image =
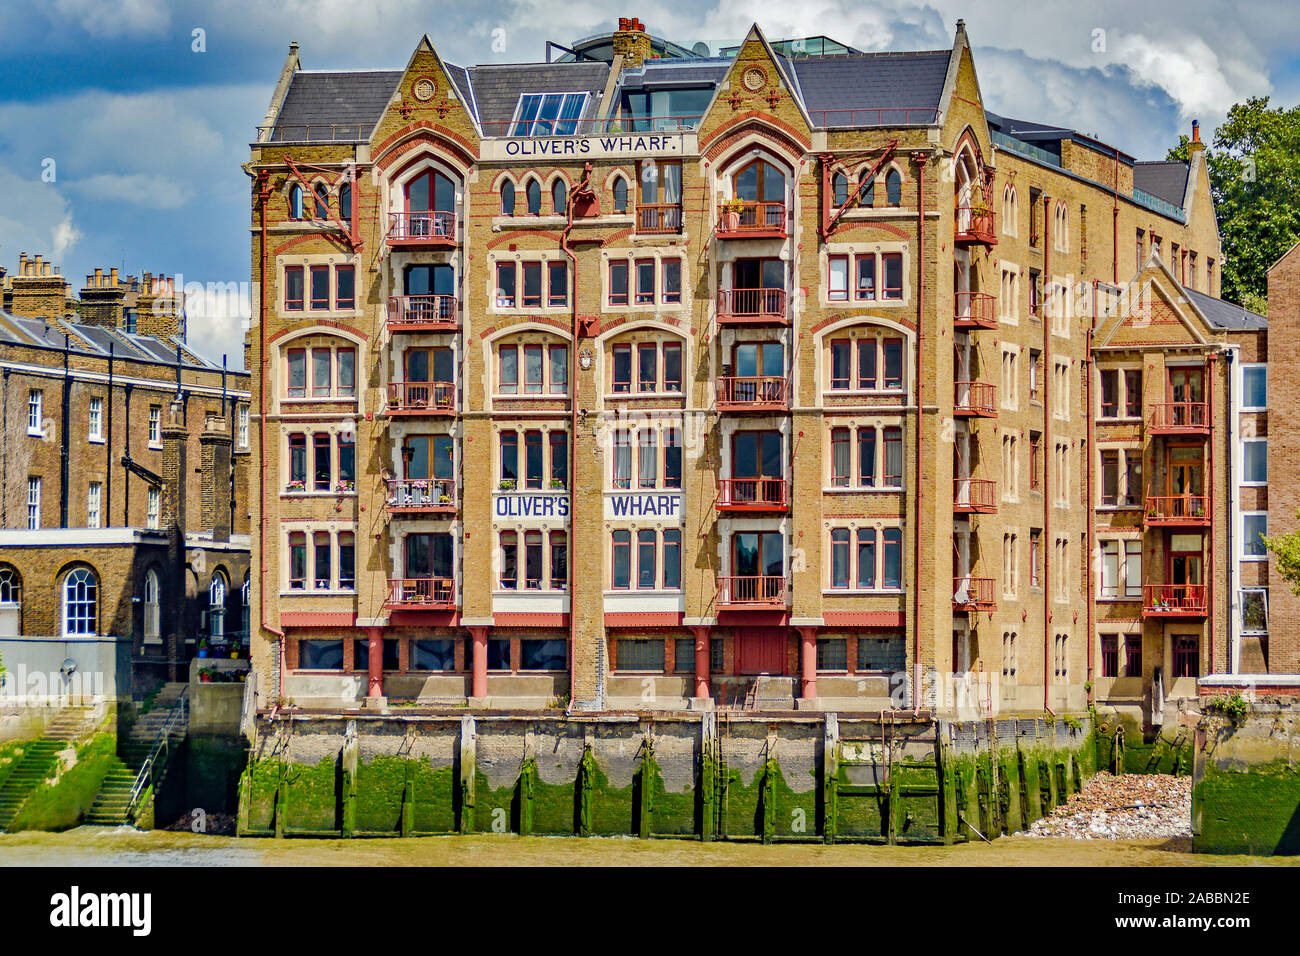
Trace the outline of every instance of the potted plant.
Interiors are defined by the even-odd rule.
[[[201,639],[199,643],[197,656],[200,658],[207,658],[208,654],[208,647],[206,639]]]
[[[499,484],[499,490],[504,491],[511,491],[515,490],[516,482],[514,479],[502,479]]]
[[[230,650],[230,659],[235,660],[239,659],[240,654],[240,650],[238,645],[233,645],[232,643]]]
[[[287,491],[291,493],[298,492],[303,492],[306,488],[305,481],[298,479],[294,479],[289,482],[287,486]]]
[[[731,232],[738,230],[740,222],[740,216],[744,206],[743,201],[737,198],[732,198],[725,201],[722,206],[724,225],[724,231]]]
[[[354,482],[350,480],[339,480],[336,485],[336,491],[340,493],[346,493],[354,491]]]
[[[212,680],[213,670],[209,668],[204,668],[199,671],[200,683],[210,683]]]
[[[441,494],[438,501],[442,504],[451,504],[451,497],[447,494]]]
[[[556,478],[552,478],[550,481],[550,488],[553,490],[565,490],[565,483],[562,479]]]

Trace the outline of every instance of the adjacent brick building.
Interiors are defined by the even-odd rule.
[[[263,284],[246,360],[254,375],[254,447],[265,482],[254,494],[253,650],[265,697],[330,708],[381,697],[528,709],[566,701],[580,709],[745,705],[842,709],[955,705],[954,683],[982,710],[1078,710],[1094,697],[1159,723],[1199,675],[1229,667],[1231,590],[1214,545],[1226,543],[1232,486],[1225,439],[1233,347],[1257,357],[1263,320],[1226,321],[1218,295],[1221,251],[1200,142],[1188,163],[1144,163],[1076,131],[987,113],[963,25],[950,50],[868,55],[831,42],[768,41],[756,25],[737,49],[713,58],[652,36],[633,18],[556,62],[455,67],[423,38],[403,71],[308,72],[293,46],[252,149],[252,277]],[[1169,489],[1169,448],[1200,449],[1203,493]],[[1194,493],[1210,518],[1179,524]]]
[[[78,295],[52,264],[23,254],[14,275],[1,274],[4,307],[0,321],[0,652],[20,694],[58,690],[51,678],[68,659],[109,696],[139,695],[157,680],[184,678],[183,666],[205,640],[225,651],[247,645],[249,376],[202,358],[185,343],[185,300],[171,278],[146,274],[126,278],[96,269]]]

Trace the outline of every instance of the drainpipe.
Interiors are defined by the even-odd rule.
[[[7,527],[7,502],[8,452],[8,401],[10,369],[5,368],[3,372],[3,387],[0,396],[0,403],[3,421],[0,430],[0,528]]]
[[[1095,420],[1092,401],[1094,362],[1092,347],[1096,329],[1096,301],[1098,281],[1094,279],[1093,286],[1091,326],[1087,334],[1084,372],[1085,378],[1085,399],[1087,436],[1085,477],[1086,483],[1086,503],[1087,593],[1086,607],[1087,637],[1087,703],[1091,706],[1094,702],[1094,672],[1095,668],[1094,623],[1095,574],[1093,555],[1095,544],[1093,481]]]
[[[64,335],[65,341],[63,351],[63,383],[61,401],[61,432],[60,436],[61,454],[60,505],[60,528],[67,528],[69,519],[70,443],[69,435],[70,421],[71,385],[69,363],[70,337],[65,331]]]
[[[918,277],[916,322],[917,326],[915,383],[916,397],[914,506],[913,593],[913,658],[912,709],[919,712],[919,696],[921,688],[921,561],[922,531],[921,510],[923,491],[922,463],[923,457],[923,402],[922,391],[923,381],[924,286],[925,196],[924,192],[926,156],[923,152],[914,152],[913,157],[918,169],[918,248],[917,265]]]
[[[576,579],[576,516],[574,507],[577,476],[576,469],[578,430],[577,357],[579,334],[578,295],[579,262],[569,243],[569,236],[574,223],[574,208],[579,195],[591,195],[589,182],[593,167],[591,163],[585,163],[582,181],[569,192],[566,211],[567,220],[561,236],[561,247],[573,266],[572,323],[572,338],[569,359],[570,403],[569,480],[570,506],[570,531],[566,544],[568,555],[568,589],[570,601],[569,622],[569,655],[570,691],[567,711],[571,712],[575,701],[576,683]]]
[[[259,485],[259,588],[263,597],[259,604],[259,624],[261,629],[278,637],[279,654],[278,683],[276,693],[277,700],[284,696],[284,678],[287,659],[284,631],[271,625],[266,618],[266,525],[266,411],[265,392],[267,355],[266,350],[266,315],[267,231],[266,206],[272,192],[269,173],[265,168],[256,174],[257,194],[260,224],[259,301],[258,323],[259,337],[258,381],[259,451],[261,474]]]
[[[130,527],[129,506],[129,493],[131,477],[131,471],[124,468],[123,527]],[[124,387],[124,420],[130,422],[132,386],[129,380]],[[124,456],[129,460],[131,453],[131,430],[128,426],[125,434],[124,447]]]
[[[105,475],[105,493],[101,508],[105,527],[111,527],[111,502],[113,446],[113,422],[114,400],[113,381],[115,346],[114,342],[110,339],[107,367],[108,376],[107,421],[107,431],[105,457],[106,470]]]
[[[1218,353],[1211,353],[1208,357],[1208,369],[1206,393],[1209,454],[1207,486],[1209,490],[1207,511],[1210,517],[1210,542],[1205,580],[1209,627],[1208,666],[1206,673],[1214,673],[1216,644],[1215,637],[1216,614],[1214,589],[1216,512],[1215,505],[1215,405],[1212,390],[1218,366]]]
[[[1043,264],[1042,278],[1045,295],[1040,303],[1044,341],[1043,356],[1044,372],[1043,376],[1044,420],[1043,440],[1045,452],[1043,458],[1044,508],[1044,537],[1050,547],[1044,549],[1044,620],[1043,705],[1046,712],[1053,715],[1050,705],[1050,667],[1052,604],[1051,554],[1055,544],[1051,536],[1052,493],[1050,465],[1054,451],[1051,440],[1052,402],[1051,385],[1054,369],[1051,363],[1051,307],[1045,292],[1051,288],[1050,269],[1050,196],[1044,194],[1041,200],[1043,212]]]
[[[1228,672],[1235,675],[1239,672],[1240,660],[1240,648],[1239,637],[1236,633],[1238,618],[1234,609],[1239,606],[1234,585],[1234,575],[1238,559],[1234,549],[1234,528],[1240,509],[1240,499],[1236,493],[1233,476],[1236,451],[1233,429],[1234,420],[1237,416],[1241,393],[1234,385],[1234,372],[1232,366],[1236,356],[1237,346],[1232,346],[1224,350],[1225,360],[1228,364],[1228,384],[1229,390],[1226,420],[1225,485],[1231,497],[1227,525],[1226,569],[1228,614],[1227,619],[1228,661]]]

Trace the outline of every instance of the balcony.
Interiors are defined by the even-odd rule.
[[[760,610],[783,609],[789,605],[788,587],[784,576],[722,576],[717,579],[718,584],[716,605],[719,610]]]
[[[453,248],[457,243],[456,214],[449,211],[428,211],[424,212],[390,213],[390,225],[386,238],[389,247],[395,249],[418,248]]]
[[[1143,585],[1143,617],[1162,618],[1203,618],[1207,616],[1208,609],[1206,584],[1190,584],[1172,585]]]
[[[682,206],[678,204],[641,204],[636,207],[636,233],[640,235],[671,234],[680,233],[682,226]]]
[[[970,329],[998,329],[998,321],[996,315],[996,298],[989,293],[964,291],[956,293],[954,328],[959,330]]]
[[[457,508],[456,495],[456,483],[454,479],[432,479],[391,479],[387,481],[386,510],[391,514],[454,514]]]
[[[959,381],[954,383],[955,387],[954,400],[954,416],[959,417],[976,417],[993,418],[997,417],[996,402],[996,387],[992,384],[975,381]]]
[[[451,610],[455,608],[456,594],[455,581],[451,578],[401,578],[389,580],[389,592],[386,607],[401,610]]]
[[[1208,404],[1203,402],[1174,402],[1172,403],[1156,403],[1151,406],[1150,429],[1153,435],[1209,435],[1209,427]]]
[[[721,412],[771,411],[788,411],[789,380],[783,377],[759,376],[755,377],[720,377],[717,382],[717,409]]]
[[[459,327],[459,314],[458,303],[454,295],[428,294],[418,295],[390,296],[387,325],[390,332],[405,332],[456,331]]]
[[[992,246],[997,244],[994,213],[989,209],[977,206],[966,205],[957,207],[955,211],[955,243],[960,246],[977,244]]]
[[[723,512],[785,512],[789,507],[788,483],[785,479],[765,478],[741,478],[737,479],[720,479],[716,510]]]
[[[1210,523],[1208,507],[1208,497],[1203,495],[1179,495],[1177,496],[1147,496],[1145,500],[1144,517],[1144,527],[1207,527]]]
[[[742,324],[787,323],[787,292],[783,289],[727,289],[719,291],[717,314],[719,324]]]
[[[994,480],[969,478],[954,478],[954,513],[971,514],[969,513],[988,514],[996,513],[997,487]]]
[[[754,238],[784,238],[787,233],[787,217],[785,203],[779,202],[735,201],[730,206],[724,205],[719,212],[717,232],[719,238],[733,239]]]
[[[388,396],[387,411],[388,415],[408,416],[431,415],[454,415],[456,408],[456,384],[447,382],[397,382],[388,384]]]
[[[960,612],[975,612],[996,610],[994,579],[966,575],[953,578],[953,610]]]

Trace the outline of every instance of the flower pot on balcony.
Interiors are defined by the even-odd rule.
[[[740,214],[736,211],[729,211],[724,214],[724,231],[729,232],[734,232],[738,230],[740,222]]]

